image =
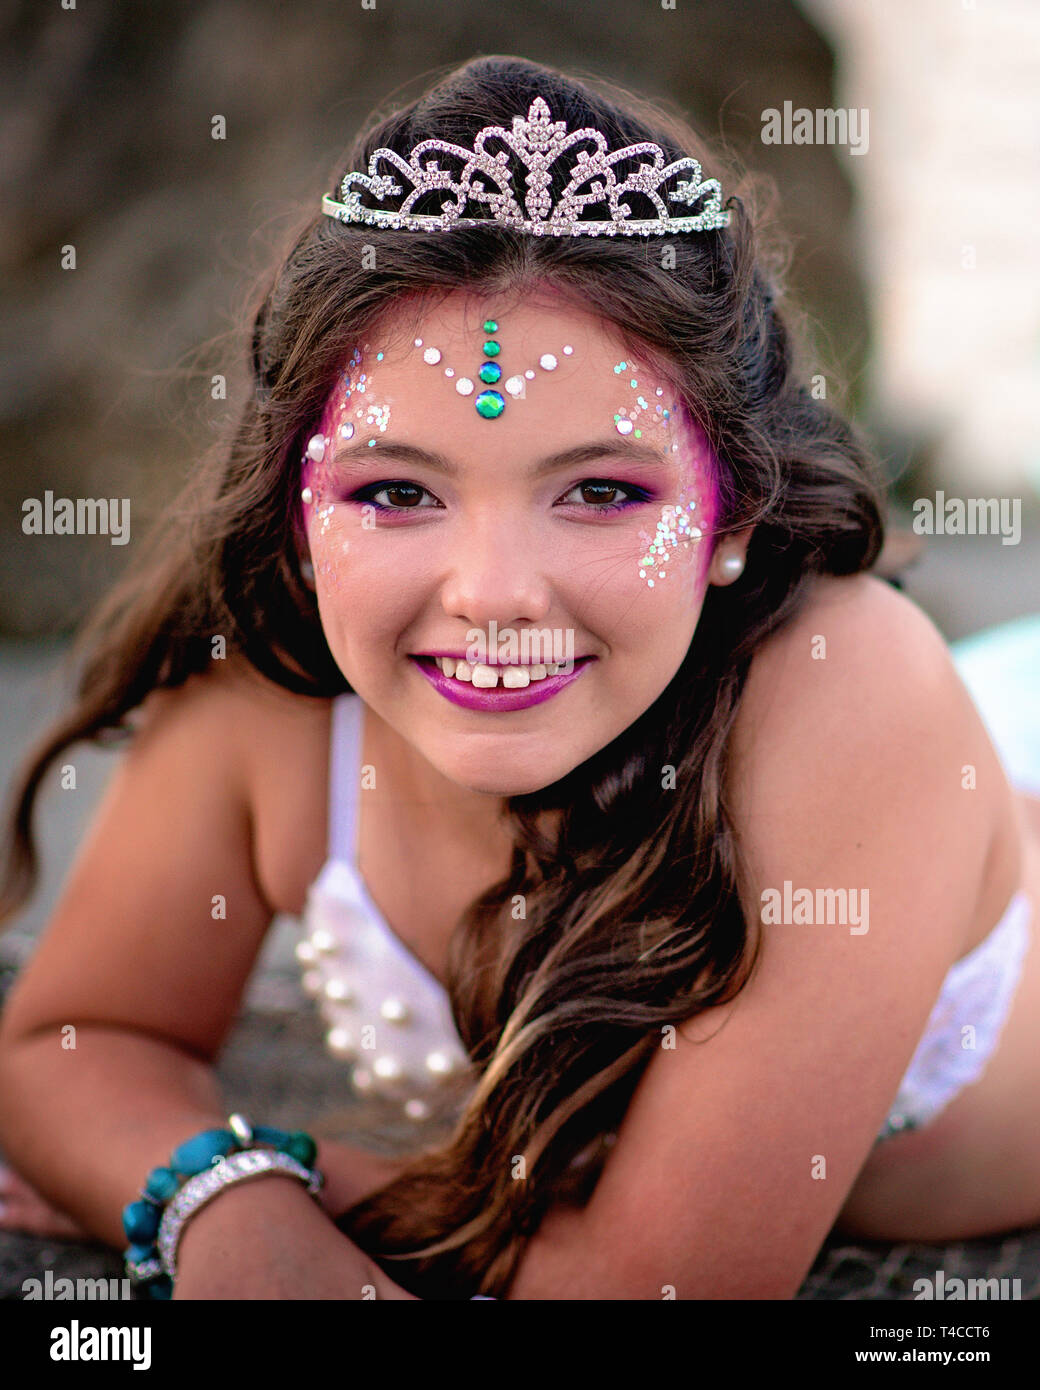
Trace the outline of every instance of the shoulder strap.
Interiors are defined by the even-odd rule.
[[[357,814],[360,772],[362,700],[353,692],[344,692],[332,701],[329,803],[329,856],[355,866],[357,859]]]

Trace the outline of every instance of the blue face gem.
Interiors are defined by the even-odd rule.
[[[503,397],[498,391],[488,390],[480,392],[475,400],[475,407],[482,417],[490,419],[498,417],[504,409],[505,401]]]
[[[495,362],[484,362],[479,371],[480,380],[487,384],[494,384],[499,380],[502,374],[502,368]]]

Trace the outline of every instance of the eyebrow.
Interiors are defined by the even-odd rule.
[[[668,464],[671,459],[652,447],[634,440],[610,439],[576,445],[543,458],[531,469],[531,476],[537,478],[567,467],[578,466],[599,458],[616,458],[635,465]],[[458,465],[446,455],[401,441],[377,441],[373,447],[363,442],[341,447],[332,454],[334,466],[377,457],[390,457],[408,463],[425,466],[455,479],[459,473]]]

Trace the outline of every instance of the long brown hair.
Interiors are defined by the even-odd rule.
[[[506,802],[515,848],[510,875],[466,909],[451,941],[448,986],[456,1023],[478,1081],[447,1138],[422,1152],[394,1182],[343,1214],[336,1224],[412,1292],[444,1298],[507,1292],[526,1242],[552,1203],[587,1201],[629,1100],[665,1028],[736,995],[756,955],[735,889],[738,845],[723,793],[728,740],[752,656],[761,642],[799,608],[814,573],[851,574],[871,566],[881,550],[883,491],[878,469],[855,429],[805,388],[779,303],[782,251],[762,245],[752,180],[742,179],[680,119],[597,77],[580,79],[520,58],[493,56],[472,60],[357,136],[330,188],[350,169],[365,170],[377,145],[407,154],[429,136],[470,146],[483,125],[509,125],[541,94],[555,119],[602,130],[612,146],[654,140],[670,160],[693,154],[729,195],[729,227],[671,238],[531,237],[495,224],[429,236],[308,217],[255,313],[251,339],[252,387],[228,444],[191,477],[182,497],[79,637],[83,663],[75,705],[30,754],[16,787],[0,910],[5,918],[28,896],[37,875],[29,815],[46,767],[72,742],[130,736],[130,715],[151,691],[209,669],[215,632],[273,682],[305,696],[330,697],[349,689],[326,644],[313,593],[299,572],[299,467],[306,439],[356,342],[404,302],[459,289],[494,294],[546,285],[601,314],[645,360],[662,363],[721,460],[719,532],[756,524],[743,577],[729,587],[710,586],[690,649],[669,687],[626,731],[554,785]],[[558,812],[554,833],[544,831],[546,811]],[[374,241],[376,268],[362,253]]]

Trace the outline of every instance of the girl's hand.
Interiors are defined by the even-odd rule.
[[[71,1217],[53,1206],[15,1171],[0,1162],[0,1229],[67,1240],[91,1240],[95,1238]]]
[[[223,1192],[187,1222],[178,1250],[173,1300],[362,1300],[368,1297],[413,1297],[389,1281],[357,1246],[339,1231],[318,1203],[295,1179],[267,1175]]]

